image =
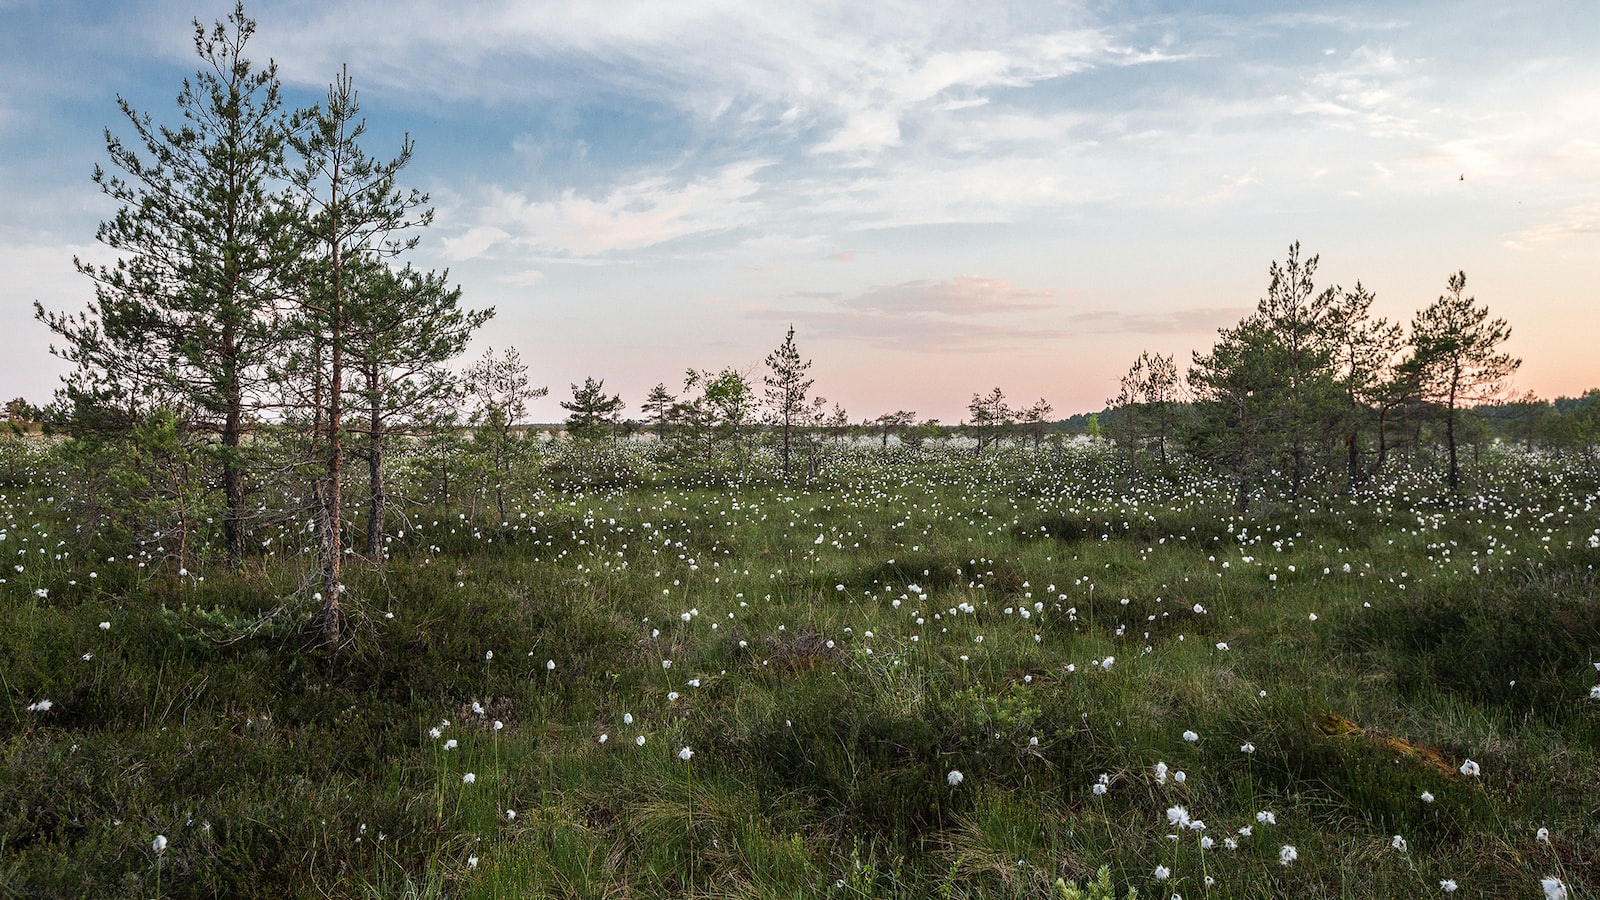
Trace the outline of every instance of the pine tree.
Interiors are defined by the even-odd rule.
[[[668,429],[674,419],[675,397],[666,390],[664,383],[658,383],[650,392],[641,410],[649,414],[646,422],[653,426],[660,441],[666,441]]]
[[[1488,309],[1477,305],[1475,298],[1464,296],[1466,278],[1463,270],[1449,277],[1446,294],[1414,317],[1411,327],[1413,354],[1406,367],[1416,375],[1423,399],[1444,406],[1448,457],[1448,483],[1452,493],[1460,495],[1460,471],[1457,443],[1460,407],[1467,403],[1483,401],[1494,395],[1507,377],[1519,369],[1521,360],[1495,350],[1512,332],[1504,319],[1488,319]]]
[[[1046,425],[1053,410],[1053,405],[1041,397],[1035,404],[1021,412],[1021,418],[1033,440],[1034,449],[1038,450],[1042,444]]]
[[[284,173],[285,144],[295,121],[283,110],[276,66],[256,69],[244,54],[255,27],[239,3],[228,17],[208,31],[195,20],[194,47],[204,65],[177,95],[182,124],[159,126],[120,97],[117,103],[135,137],[127,143],[106,129],[107,153],[115,173],[96,167],[93,181],[122,208],[96,232],[99,241],[120,255],[113,265],[74,264],[95,282],[96,296],[86,314],[51,314],[36,303],[36,316],[67,343],[55,353],[77,366],[61,392],[73,412],[73,431],[129,435],[145,419],[165,408],[178,416],[177,433],[186,440],[202,442],[216,460],[225,501],[223,528],[227,559],[237,566],[246,547],[248,441],[267,392],[267,364],[280,353],[284,337],[273,310],[298,254],[290,226],[293,214],[273,192]]]
[[[574,438],[592,440],[614,432],[619,414],[626,407],[619,395],[607,396],[604,391],[604,381],[587,377],[583,386],[572,384],[573,400],[559,402],[562,408],[568,410],[567,431]]]
[[[527,416],[527,402],[546,396],[549,388],[531,386],[527,368],[515,348],[507,348],[497,357],[490,347],[469,369],[466,375],[467,390],[474,407],[469,421],[474,427],[473,441],[475,453],[484,463],[484,476],[494,494],[497,511],[501,520],[506,520],[506,489],[515,463],[524,449],[524,443],[514,435],[513,428]]]
[[[1313,281],[1319,257],[1301,261],[1299,243],[1293,243],[1285,263],[1271,263],[1269,293],[1258,302],[1256,311],[1233,329],[1223,329],[1211,354],[1195,354],[1188,381],[1196,396],[1199,420],[1190,448],[1234,475],[1241,512],[1255,481],[1269,472],[1288,472],[1290,498],[1299,498],[1318,458],[1338,430],[1345,403],[1335,377],[1329,313],[1339,292],[1332,287],[1317,292]]]
[[[769,373],[764,379],[769,421],[779,429],[781,445],[781,462],[785,480],[790,476],[792,442],[795,430],[805,414],[807,394],[814,381],[804,376],[812,364],[810,360],[802,361],[794,343],[794,329],[791,325],[782,344],[765,358]]]
[[[1164,466],[1168,463],[1168,444],[1174,428],[1181,381],[1173,357],[1144,351],[1121,379],[1118,397],[1107,400],[1107,405],[1117,410],[1115,431],[1127,446],[1130,455],[1137,449],[1144,449],[1153,441],[1160,464]]]
[[[359,299],[362,275],[376,262],[413,248],[418,238],[401,236],[432,221],[426,195],[397,188],[397,175],[410,160],[413,145],[407,136],[396,158],[382,162],[368,155],[359,144],[365,129],[352,79],[343,70],[329,88],[325,105],[311,112],[307,129],[289,140],[301,163],[289,176],[300,204],[299,214],[306,251],[294,331],[302,346],[302,359],[309,364],[310,386],[301,385],[301,396],[310,400],[311,449],[319,557],[322,574],[322,634],[325,647],[336,649],[341,635],[345,410],[350,347],[361,337],[363,305]]]
[[[1396,359],[1403,341],[1402,328],[1382,318],[1373,319],[1369,312],[1375,296],[1358,282],[1352,290],[1343,292],[1329,308],[1327,323],[1335,376],[1345,398],[1343,422],[1347,489],[1353,490],[1381,467],[1386,455],[1386,431],[1390,414],[1408,393],[1397,376]],[[1376,445],[1373,464],[1369,467],[1362,464],[1363,433],[1372,428]]]
[[[890,435],[898,431],[902,431],[912,426],[916,415],[914,411],[898,410],[894,412],[881,415],[866,424],[878,429],[882,452],[887,454],[887,445]]]
[[[355,377],[347,398],[352,412],[350,431],[362,439],[353,452],[367,463],[368,504],[366,552],[375,557],[382,548],[388,492],[385,466],[390,436],[398,430],[415,434],[433,429],[446,419],[446,407],[459,398],[460,385],[444,364],[462,353],[473,333],[494,315],[493,310],[471,311],[460,307],[462,291],[448,286],[448,273],[420,272],[408,265],[397,272],[385,264],[369,264],[360,270],[347,308],[350,314],[348,353],[349,372]]]
[[[974,394],[969,404],[970,424],[979,439],[976,452],[980,454],[988,445],[997,443],[1002,433],[1013,424],[1014,411],[1008,406],[1001,388],[996,387],[987,395]]]

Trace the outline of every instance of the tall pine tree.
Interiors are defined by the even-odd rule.
[[[166,408],[179,419],[179,432],[214,456],[225,501],[223,525],[228,560],[237,565],[246,547],[247,440],[265,395],[267,363],[279,354],[285,337],[277,324],[276,305],[297,256],[290,209],[273,193],[284,172],[285,145],[294,122],[283,110],[275,64],[257,70],[244,53],[256,26],[238,3],[231,15],[208,30],[195,20],[194,47],[204,65],[179,93],[180,124],[159,126],[120,97],[117,103],[134,135],[129,143],[106,129],[107,152],[113,171],[96,168],[93,181],[122,208],[99,228],[96,238],[119,255],[115,263],[106,267],[74,260],[79,270],[95,281],[95,298],[86,314],[49,313],[36,303],[36,316],[67,343],[56,354],[77,365],[62,391],[74,413],[73,430],[129,434],[148,416]]]
[[[365,307],[360,301],[361,276],[373,263],[413,248],[418,238],[403,235],[432,221],[425,194],[399,189],[396,178],[409,160],[413,146],[407,136],[396,158],[382,162],[368,155],[359,144],[366,128],[348,72],[341,72],[329,89],[325,105],[311,112],[308,128],[290,139],[301,164],[290,175],[300,205],[300,221],[307,248],[295,330],[306,364],[300,371],[300,396],[310,402],[310,457],[322,587],[322,635],[325,646],[334,650],[340,642],[342,625],[343,494],[346,382],[351,364],[350,347],[361,336]]]

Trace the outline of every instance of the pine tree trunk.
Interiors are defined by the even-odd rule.
[[[332,249],[332,287],[329,303],[330,356],[327,402],[327,428],[326,485],[323,519],[323,611],[322,634],[324,646],[329,652],[337,651],[341,640],[342,542],[342,401],[343,349],[342,292],[343,260],[336,242]],[[337,235],[337,219],[332,233]]]
[[[229,568],[237,568],[241,565],[244,554],[245,538],[244,528],[245,482],[242,462],[239,458],[241,427],[239,405],[230,398],[221,440],[223,447],[222,478],[225,497],[224,530],[226,559]]]
[[[1453,376],[1448,399],[1446,431],[1449,464],[1448,481],[1449,487],[1453,495],[1459,498],[1459,467],[1457,447],[1455,432],[1456,418],[1456,403],[1457,385],[1459,378]]]
[[[376,557],[381,550],[385,527],[384,518],[386,502],[386,492],[383,469],[385,446],[385,437],[380,405],[377,395],[376,378],[369,377],[368,386],[373,398],[369,418],[368,474],[369,486],[369,504],[367,528],[366,551],[369,556]]]

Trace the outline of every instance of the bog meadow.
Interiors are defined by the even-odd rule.
[[[403,264],[431,217],[425,197],[402,186],[410,144],[391,157],[369,156],[352,79],[341,72],[315,108],[284,110],[274,70],[244,55],[254,25],[240,9],[194,34],[200,67],[165,120],[124,105],[94,184],[119,207],[97,235],[119,262],[79,266],[96,291],[86,311],[36,310],[73,372],[45,407],[14,399],[0,447],[0,692],[0,895],[103,897],[836,897],[845,898],[1600,897],[1600,396],[1510,399],[1509,325],[1471,295],[1461,271],[1406,324],[1373,317],[1371,292],[1317,284],[1317,259],[1294,246],[1269,268],[1258,308],[1190,361],[1143,353],[1100,412],[1060,418],[1046,399],[1015,408],[999,387],[973,394],[962,423],[931,422],[903,409],[858,419],[820,397],[792,326],[760,367],[691,369],[627,404],[595,377],[572,385],[565,423],[528,424],[540,377],[514,348],[461,359],[493,310],[472,310],[447,276]]]

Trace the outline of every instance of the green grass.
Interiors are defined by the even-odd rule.
[[[1252,517],[1233,516],[1227,485],[1108,477],[1108,461],[1092,452],[1004,453],[996,459],[930,454],[921,463],[878,464],[876,453],[844,454],[810,487],[785,486],[764,474],[730,488],[630,462],[593,479],[562,461],[546,490],[519,495],[507,523],[417,512],[385,563],[351,560],[349,647],[333,657],[315,649],[304,557],[287,538],[241,576],[218,569],[180,575],[161,559],[110,551],[60,517],[62,484],[42,474],[9,496],[4,547],[24,562],[0,588],[0,757],[0,896],[271,896],[1047,897],[1106,868],[1119,896],[1360,897],[1432,895],[1449,878],[1468,896],[1539,896],[1540,876],[1563,876],[1573,897],[1600,897],[1600,701],[1588,699],[1600,654],[1594,474],[1505,460],[1494,492],[1453,508],[1430,479],[1406,474],[1367,495],[1293,506],[1267,498]],[[1167,817],[1178,806],[1206,829],[1174,828]]]

